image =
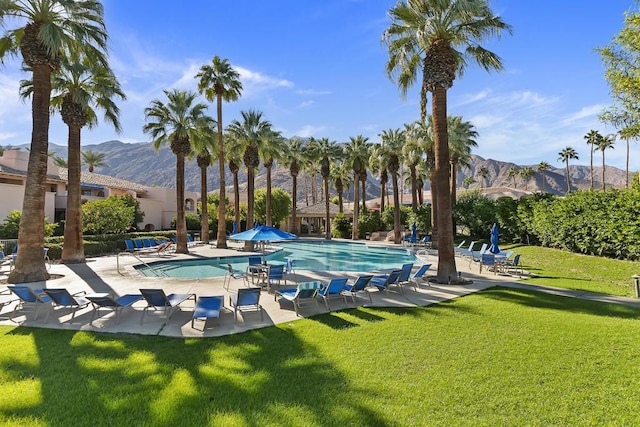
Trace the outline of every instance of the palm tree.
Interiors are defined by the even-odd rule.
[[[90,150],[85,151],[81,152],[82,160],[82,164],[88,166],[88,172],[92,173],[96,167],[107,167],[109,166],[104,160],[107,154],[103,153],[97,152]]]
[[[380,212],[383,212],[385,208],[385,201],[386,189],[388,182],[388,172],[385,163],[382,158],[382,153],[384,149],[384,142],[380,144],[375,143],[371,147],[369,163],[372,172],[377,171],[380,184]]]
[[[429,138],[428,136],[429,132],[426,126],[423,126],[421,122],[417,121],[410,124],[405,124],[404,134],[405,136],[405,142],[402,148],[402,157],[406,166],[408,167],[410,176],[410,183],[412,198],[412,208],[415,212],[418,206],[418,194],[417,171],[418,164],[422,161],[425,154]]]
[[[195,132],[196,138],[191,139],[192,150],[189,156],[195,155],[197,165],[200,170],[200,175],[201,193],[200,197],[201,203],[201,240],[208,245],[210,232],[209,227],[208,200],[207,177],[207,168],[211,165],[212,157],[212,152],[214,149],[213,139],[216,132],[217,123],[212,118],[205,116],[202,121],[202,128]]]
[[[481,179],[481,188],[485,189],[485,184],[487,184],[487,180],[489,173],[489,171],[487,167],[483,166],[478,171],[478,175]]]
[[[243,150],[242,146],[235,141],[234,138],[227,134],[224,136],[225,144],[225,151],[227,156],[229,169],[233,177],[234,199],[234,222],[236,223],[237,231],[241,231],[240,203],[239,190],[239,178],[238,176],[242,159]]]
[[[391,178],[393,191],[394,209],[394,243],[397,244],[401,243],[401,231],[400,204],[398,180],[398,176],[401,163],[401,159],[399,155],[402,151],[402,147],[405,142],[405,133],[399,129],[390,129],[383,131],[380,135],[385,147],[382,154]]]
[[[297,209],[297,201],[298,197],[297,192],[297,178],[300,171],[300,167],[303,160],[303,150],[304,144],[302,140],[298,138],[293,138],[289,140],[289,146],[285,153],[285,161],[288,165],[289,172],[292,179],[292,208],[291,219],[289,227],[289,231],[294,234],[298,234],[297,225],[297,219],[296,215]]]
[[[97,124],[97,110],[102,110],[106,121],[112,124],[117,132],[121,132],[118,107],[113,100],[114,96],[124,100],[126,97],[113,73],[101,64],[89,60],[85,58],[71,61],[66,58],[62,58],[60,71],[52,77],[53,94],[51,104],[54,110],[60,111],[63,122],[68,126],[68,174],[67,197],[62,258],[62,263],[84,263],[85,259],[82,228],[81,189],[81,131],[83,127],[94,128]],[[90,172],[94,165],[103,166],[105,153],[96,153],[91,159]],[[83,161],[87,162],[86,154],[91,152],[82,152]]]
[[[638,139],[640,136],[640,118],[635,107],[629,108],[624,101],[622,106],[615,106],[602,113],[599,117],[601,121],[610,123],[615,127],[620,129],[618,133],[621,138],[625,140],[626,144],[626,188],[629,188],[629,160],[630,148],[629,143],[631,139]]]
[[[69,53],[84,54],[94,62],[106,65],[107,34],[103,16],[103,5],[97,1],[4,0],[0,5],[0,28],[5,29],[0,46],[0,61],[9,56],[17,56],[19,51],[33,83],[32,106],[32,133],[21,221],[19,229],[18,244],[21,249],[7,281],[13,283],[44,281],[49,277],[42,254],[44,247],[45,193],[50,114],[51,76],[60,66],[60,60]],[[23,26],[6,30],[6,28],[18,24]]]
[[[453,84],[456,74],[461,75],[469,59],[475,62],[487,70],[499,70],[503,68],[500,58],[480,45],[482,41],[505,30],[512,30],[500,17],[493,15],[486,0],[414,0],[407,2],[399,1],[389,12],[392,22],[383,35],[383,41],[388,45],[389,59],[385,68],[389,77],[397,81],[402,94],[406,95],[408,88],[416,82],[419,70],[422,71],[421,94],[420,99],[422,124],[426,121],[427,90],[432,93],[432,114],[434,134],[435,173],[435,185],[437,202],[438,256],[438,281],[443,282],[455,281],[457,277],[453,246],[452,210],[449,186],[449,158],[447,122],[447,91]]]
[[[170,147],[176,158],[176,209],[177,213],[176,226],[176,253],[188,253],[187,242],[187,234],[185,218],[185,184],[184,180],[185,158],[191,151],[191,141],[198,139],[198,133],[205,127],[206,117],[203,112],[208,107],[203,103],[196,102],[196,92],[173,89],[174,90],[163,90],[169,102],[165,103],[157,99],[152,100],[149,107],[144,110],[145,117],[147,122],[143,127],[143,131],[151,136],[156,152],[164,144],[169,143]]]
[[[516,176],[519,175],[519,171],[517,167],[516,166],[512,166],[507,170],[506,175],[507,177],[513,179],[513,184],[514,188],[517,188],[516,181]]]
[[[330,171],[330,175],[331,179],[334,183],[335,188],[338,196],[338,200],[339,212],[342,213],[344,212],[343,196],[345,189],[345,187],[349,187],[351,183],[351,179],[346,168],[346,164],[343,157],[344,153],[344,150],[342,150],[342,146],[338,146],[341,148],[340,156],[341,160],[339,163],[335,163],[331,164]]]
[[[254,222],[255,170],[259,168],[260,163],[259,148],[262,139],[267,133],[272,132],[270,122],[263,119],[263,113],[253,110],[240,112],[244,121],[233,120],[228,127],[228,131],[235,140],[244,147],[243,160],[244,164],[247,169],[247,227],[250,227]],[[247,241],[244,246],[245,251],[253,251],[253,242]]]
[[[571,189],[571,186],[569,172],[569,159],[579,159],[577,152],[572,147],[568,146],[558,153],[559,156],[558,161],[565,162],[566,167],[565,171],[566,173],[567,189],[567,193],[570,193]]]
[[[54,156],[53,159],[55,165],[59,167],[66,168],[68,168],[68,160],[60,156]]]
[[[534,176],[535,176],[535,172],[532,167],[528,166],[524,166],[519,172],[520,176],[522,177],[525,182],[525,190],[528,190],[528,183],[530,179]]]
[[[469,175],[464,178],[462,183],[464,187],[468,188],[467,189],[473,184],[476,182],[473,176]]]
[[[545,172],[549,170],[551,168],[550,164],[545,161],[541,161],[537,166],[536,170],[541,173],[542,177],[542,192],[546,192],[545,188],[546,180],[546,176]]]
[[[327,138],[321,138],[318,142],[316,153],[320,161],[320,169],[323,180],[324,188],[325,212],[325,239],[330,241],[331,237],[330,216],[329,193],[330,167],[331,163],[338,159],[341,153],[341,149],[336,145],[335,141],[331,141]]]
[[[286,142],[280,132],[273,131],[271,130],[262,136],[259,146],[259,154],[263,161],[267,172],[266,181],[266,225],[272,226],[271,211],[272,194],[271,187],[271,180],[274,161],[282,158],[286,147]]]
[[[602,152],[602,188],[603,192],[606,188],[605,177],[606,164],[605,163],[605,150],[610,148],[613,149],[614,147],[616,135],[615,134],[611,134],[606,136],[601,136],[596,143],[596,148]]]
[[[217,239],[216,246],[219,248],[227,248],[226,237],[226,223],[225,219],[226,209],[225,203],[226,197],[226,188],[224,167],[226,157],[224,151],[223,132],[222,109],[222,101],[229,102],[237,101],[241,95],[242,89],[239,73],[231,67],[227,60],[215,56],[210,65],[203,65],[195,78],[200,78],[198,85],[198,91],[205,94],[205,98],[211,102],[215,96],[217,107],[218,140],[217,149],[217,154],[219,170],[219,194]],[[235,213],[239,216],[239,211]]]
[[[451,204],[455,206],[457,184],[458,180],[457,175],[458,169],[463,166],[469,166],[471,148],[479,146],[475,140],[479,135],[470,121],[463,121],[462,116],[448,116],[448,134],[450,157],[450,176],[451,174],[450,184]]]
[[[591,130],[583,137],[590,146],[590,171],[591,185],[590,189],[593,190],[594,188],[594,179],[593,160],[593,156],[594,148],[602,136],[597,130]]]
[[[350,142],[344,146],[345,153],[344,153],[346,161],[353,173],[354,196],[353,205],[353,214],[352,237],[353,240],[358,240],[358,233],[359,207],[359,180],[362,180],[363,170],[366,174],[366,167],[368,156],[368,138],[361,135],[354,137],[350,137]]]

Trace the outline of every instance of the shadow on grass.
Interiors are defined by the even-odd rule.
[[[640,310],[636,308],[623,305],[586,300],[572,297],[568,297],[530,290],[517,289],[500,287],[500,286],[481,291],[479,295],[496,300],[508,302],[530,307],[558,310],[602,316],[630,319],[640,319]]]

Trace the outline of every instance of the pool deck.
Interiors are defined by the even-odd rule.
[[[190,326],[194,305],[192,301],[187,301],[179,306],[167,321],[163,313],[150,311],[141,322],[145,300],[139,301],[129,308],[123,310],[118,323],[113,312],[101,310],[92,322],[93,309],[89,306],[81,309],[71,318],[70,310],[65,308],[53,309],[47,304],[40,308],[37,320],[33,320],[33,312],[18,311],[13,320],[8,319],[15,303],[2,309],[0,313],[0,325],[38,327],[44,328],[152,335],[172,337],[209,337],[226,335],[294,321],[301,318],[295,314],[292,304],[287,301],[274,301],[274,295],[263,291],[260,300],[264,310],[263,320],[258,312],[250,311],[240,314],[236,323],[232,311],[223,310],[218,321],[211,319],[205,323],[196,319],[195,329]],[[223,288],[224,278],[196,279],[184,279],[143,277],[132,267],[141,261],[130,255],[89,258],[86,264],[65,265],[53,263],[50,273],[61,277],[43,282],[28,283],[32,289],[55,288],[68,288],[71,292],[84,291],[91,293],[108,293],[118,296],[130,293],[140,294],[139,288],[162,288],[167,293],[194,293],[198,296],[224,295],[225,307],[229,307],[229,296],[245,285],[243,280],[232,280],[229,292]],[[406,307],[425,306],[462,296],[497,285],[520,287],[515,276],[487,273],[479,274],[477,265],[470,266],[467,260],[457,260],[457,266],[463,277],[473,279],[473,284],[464,286],[444,285],[423,285],[416,290],[411,286],[405,286],[404,295],[392,290],[388,293],[371,290],[372,304],[366,296],[357,298],[357,305],[369,307]],[[142,258],[145,262],[160,260],[196,259],[203,257],[246,256],[251,253],[237,251],[237,246],[226,249],[211,248],[208,244],[190,248],[190,254],[173,254],[166,256],[146,256]],[[288,276],[286,287],[294,287],[296,282],[320,280],[325,281],[340,275],[350,277],[350,284],[359,273],[343,273],[296,271],[296,277]],[[324,304],[320,299],[317,305],[307,304],[299,310],[302,318],[328,312]],[[347,297],[347,304],[337,298],[329,302],[331,311],[353,308],[352,300]],[[436,251],[430,250],[420,257],[426,263],[434,263],[427,276],[433,275],[437,264]],[[9,272],[7,265],[0,267],[0,280],[4,282]],[[47,310],[51,310],[48,322],[44,322]]]

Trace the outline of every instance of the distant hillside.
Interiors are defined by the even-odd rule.
[[[96,173],[105,174],[151,186],[175,187],[175,157],[169,148],[162,148],[156,153],[151,143],[138,143],[128,144],[118,141],[109,141],[96,145],[83,146],[83,150],[90,150],[105,153],[108,166],[95,169]],[[478,170],[484,166],[489,170],[486,187],[513,187],[513,179],[507,176],[507,170],[513,165],[519,169],[527,165],[517,165],[472,155],[469,168],[464,168],[458,173],[459,187],[466,176],[472,175],[479,182]],[[564,194],[566,190],[565,170],[562,165],[545,172],[544,190],[558,194]],[[571,184],[573,188],[588,189],[590,185],[589,166],[570,165]],[[185,182],[188,191],[200,191],[200,172],[195,160],[186,163]],[[272,185],[291,192],[291,179],[288,169],[276,166],[272,173]],[[607,187],[623,187],[625,183],[625,172],[609,165],[606,169]],[[311,202],[311,179],[302,172],[298,177],[298,200],[304,201],[308,194]],[[219,178],[217,162],[208,169],[208,182],[209,192],[219,188]],[[377,178],[370,175],[367,184],[368,198],[380,197],[380,188]],[[542,191],[542,174],[537,173],[527,184],[527,189],[531,191]],[[263,167],[256,176],[256,188],[264,188],[266,184],[266,175]],[[50,144],[49,150],[66,159],[66,147]],[[601,167],[594,167],[595,188],[601,188]],[[525,183],[520,177],[516,177],[516,188],[525,189]],[[240,181],[246,190],[246,174],[241,167]],[[226,178],[227,187],[231,188],[232,176],[227,167]],[[322,192],[318,175],[316,189],[318,196]],[[480,188],[480,183],[476,182],[469,188]],[[535,170],[537,165],[529,165]],[[427,181],[425,189],[430,189]]]

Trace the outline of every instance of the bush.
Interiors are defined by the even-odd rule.
[[[271,194],[271,218],[272,224],[277,225],[281,223],[290,216],[291,208],[291,199],[290,194],[279,188],[273,187]],[[255,191],[254,215],[256,220],[262,224],[266,224],[266,189],[259,189]]]
[[[186,229],[189,230],[201,230],[201,219],[199,215],[195,214],[188,213],[185,215]],[[176,229],[177,217],[173,217],[170,224],[171,228],[175,230]],[[217,220],[216,223],[217,225]]]
[[[368,209],[361,212],[359,217],[358,226],[358,230],[359,238],[364,238],[366,234],[382,230],[383,228],[383,224],[380,213],[374,210],[368,210]]]
[[[82,207],[83,223],[83,231],[91,234],[110,234],[123,233],[130,229],[135,219],[135,207],[122,197],[108,197],[107,199],[94,201],[85,203]]]
[[[495,202],[484,195],[478,190],[465,191],[460,194],[453,210],[454,219],[456,224],[467,228],[471,236],[484,237],[489,235],[491,228],[495,222],[497,222]]]
[[[14,211],[10,211],[2,224],[0,224],[0,238],[9,239],[14,239],[18,238],[19,226],[21,219],[21,212],[17,210],[12,210]],[[52,235],[57,227],[55,223],[48,223],[45,217],[44,232],[44,236],[47,237]]]
[[[349,238],[351,234],[352,226],[352,221],[346,217],[344,213],[338,213],[335,217],[332,222],[332,236],[340,238]]]

